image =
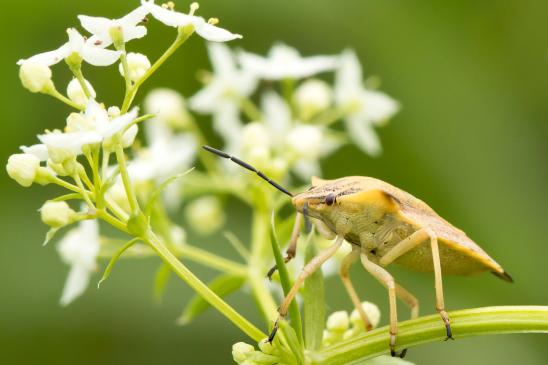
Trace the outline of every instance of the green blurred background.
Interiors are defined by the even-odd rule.
[[[446,305],[450,310],[478,306],[521,304],[548,304],[547,275],[548,157],[548,2],[542,0],[488,1],[475,0],[447,1],[371,0],[337,1],[279,1],[203,1],[199,14],[219,17],[226,28],[244,34],[244,39],[230,44],[263,54],[274,41],[282,40],[307,54],[334,53],[353,46],[364,63],[366,75],[380,75],[383,89],[403,104],[403,110],[380,133],[386,153],[374,161],[351,147],[343,148],[324,164],[324,176],[330,178],[351,175],[369,175],[384,179],[425,200],[444,217],[465,230],[514,276],[516,283],[511,286],[488,275],[470,278],[452,277],[445,278]],[[0,363],[84,364],[231,363],[231,344],[246,338],[220,315],[211,311],[186,328],[173,323],[191,292],[183,282],[172,280],[163,304],[158,306],[152,298],[153,276],[159,260],[121,261],[109,282],[99,292],[93,288],[66,309],[57,304],[68,268],[61,263],[54,246],[40,247],[46,230],[36,211],[44,200],[56,192],[49,188],[22,189],[2,173],[0,178],[2,241],[0,248],[1,296],[0,303]],[[16,60],[65,43],[65,27],[77,25],[76,14],[118,17],[137,5],[138,1],[26,1],[2,2],[0,99],[3,115],[0,153],[2,162],[22,144],[31,144],[44,128],[62,127],[67,109],[47,97],[28,93],[18,82]],[[544,364],[548,362],[548,335],[508,335],[475,338],[423,346],[410,350],[409,359],[419,364]],[[188,96],[198,88],[195,71],[209,67],[203,41],[195,36],[147,85],[173,87]],[[434,313],[433,277],[395,269],[395,276],[421,299],[422,313]],[[123,88],[115,68],[86,73],[105,102],[116,103]],[[154,59],[169,43],[174,31],[153,23],[149,29],[150,36],[128,45]],[[357,266],[353,272],[361,296],[380,304],[386,322],[387,300],[384,289]],[[327,281],[330,310],[352,309],[337,277]],[[230,301],[262,327],[250,297],[243,292]],[[241,207],[232,205],[231,226],[245,238],[248,213]],[[199,238],[191,240],[203,247],[227,254],[230,250],[221,240]],[[57,85],[66,85],[69,75],[58,65],[56,75]],[[199,276],[209,278],[213,273],[196,267]],[[185,11],[189,3],[176,1],[178,8]]]

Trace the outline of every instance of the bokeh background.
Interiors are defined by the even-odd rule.
[[[410,1],[406,0],[302,1],[203,0],[199,14],[219,17],[224,26],[245,36],[231,45],[263,54],[274,41],[282,40],[307,54],[336,53],[347,47],[354,47],[365,65],[365,73],[382,77],[382,89],[401,102],[404,109],[380,132],[385,152],[378,160],[369,158],[352,147],[345,147],[324,163],[324,176],[369,175],[384,179],[424,199],[444,217],[465,230],[514,276],[516,283],[511,286],[491,276],[445,278],[446,303],[449,309],[509,304],[548,304],[547,276],[548,240],[548,25],[548,1],[513,0]],[[57,304],[68,268],[61,263],[54,246],[40,246],[47,228],[39,221],[38,207],[56,191],[49,188],[24,189],[0,173],[0,273],[0,364],[108,364],[193,363],[231,364],[231,343],[245,339],[231,324],[212,310],[187,327],[177,327],[174,321],[191,292],[182,281],[172,280],[161,306],[152,297],[153,276],[159,260],[121,261],[108,283],[100,291],[92,289],[66,309]],[[28,1],[1,2],[0,98],[2,118],[0,153],[2,162],[22,144],[30,144],[44,128],[62,127],[67,109],[46,96],[30,94],[20,86],[15,61],[65,43],[64,28],[77,25],[76,14],[118,17],[139,3],[135,1]],[[528,334],[482,337],[423,346],[410,350],[409,359],[419,364],[545,364],[548,360],[548,336]],[[203,41],[195,36],[147,85],[172,87],[189,96],[197,89],[196,70],[209,67]],[[395,276],[422,300],[422,313],[434,313],[433,278],[428,275],[395,269]],[[123,86],[117,70],[101,70],[86,74],[107,103],[116,103]],[[149,37],[129,45],[154,59],[171,41],[172,30],[152,24]],[[361,295],[381,305],[386,323],[387,300],[384,289],[357,266],[352,273]],[[352,309],[337,277],[327,281],[329,309]],[[229,225],[245,239],[248,214],[243,207],[232,204]],[[231,302],[262,326],[251,299],[244,292],[232,298]],[[195,237],[191,241],[203,247],[229,255],[230,248],[218,239]],[[57,85],[65,85],[70,76],[64,70],[57,72]],[[212,277],[211,271],[195,268],[202,278]],[[175,1],[182,11],[189,3]]]

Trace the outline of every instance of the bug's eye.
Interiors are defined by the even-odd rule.
[[[331,193],[330,193],[326,196],[325,201],[325,203],[329,206],[335,203],[336,199],[336,198],[335,194]]]

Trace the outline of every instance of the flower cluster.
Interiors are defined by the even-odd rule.
[[[144,37],[147,33],[145,21],[148,15],[169,26],[177,28],[177,37],[170,50],[176,49],[194,32],[209,41],[224,42],[242,37],[215,25],[219,19],[213,18],[208,21],[194,14],[198,7],[198,3],[193,3],[188,14],[175,11],[172,2],[162,6],[143,0],[140,6],[122,18],[112,19],[82,15],[78,16],[82,27],[90,35],[83,35],[75,28],[67,28],[68,41],[56,49],[17,61],[21,83],[30,91],[51,95],[76,110],[68,115],[64,130],[48,130],[37,136],[39,143],[21,147],[21,153],[10,156],[6,168],[8,174],[22,186],[56,184],[68,189],[71,193],[46,202],[41,209],[42,221],[51,227],[46,242],[60,229],[78,221],[79,227],[71,229],[58,245],[61,258],[72,267],[61,299],[61,304],[67,304],[83,292],[97,266],[96,259],[100,252],[101,242],[97,219],[105,220],[127,231],[127,222],[131,216],[141,214],[137,204],[150,198],[150,187],[186,170],[192,164],[197,145],[195,137],[188,132],[189,118],[184,101],[180,95],[170,90],[158,90],[150,94],[145,103],[145,109],[154,114],[154,121],[146,126],[147,145],[135,143],[139,122],[153,118],[152,114],[140,116],[138,108],[130,106],[139,87],[164,60],[160,58],[153,66],[145,54],[126,51],[126,44],[131,40]],[[125,98],[119,106],[107,106],[102,104],[91,82],[85,79],[82,67],[84,62],[93,66],[109,66],[116,63],[126,86]],[[74,76],[66,88],[66,95],[58,91],[53,80],[51,67],[64,61]],[[80,199],[85,202],[79,212],[72,209],[67,202]],[[127,159],[125,151],[130,148],[133,159]],[[149,185],[149,189],[136,189],[140,184]],[[112,165],[112,156],[116,156],[116,163]]]
[[[178,323],[187,323],[212,306],[256,342],[267,336],[222,299],[245,285],[249,287],[268,325],[277,316],[275,292],[280,292],[280,286],[267,280],[266,275],[273,262],[270,232],[276,231],[283,243],[292,235],[292,219],[271,226],[271,216],[282,214],[289,201],[279,199],[278,192],[249,174],[232,172],[237,167],[198,150],[199,145],[210,144],[194,113],[211,115],[213,131],[222,139],[224,150],[245,160],[276,180],[295,187],[321,172],[320,161],[346,143],[353,143],[371,156],[379,154],[382,148],[374,128],[384,125],[398,110],[400,105],[384,93],[366,86],[357,56],[352,50],[344,50],[341,54],[303,57],[298,51],[282,43],[275,44],[266,56],[232,50],[222,43],[242,36],[219,27],[217,18],[205,19],[196,15],[198,3],[191,4],[189,13],[177,12],[172,1],[158,6],[151,0],[142,0],[140,6],[118,20],[81,15],[77,17],[86,35],[75,28],[67,29],[68,41],[57,48],[19,61],[19,75],[23,86],[32,92],[51,96],[72,108],[62,129],[46,130],[37,136],[36,143],[21,147],[21,152],[9,157],[6,168],[9,176],[23,186],[55,184],[64,189],[64,193],[45,202],[40,210],[41,220],[50,228],[44,243],[48,242],[61,230],[72,225],[57,245],[61,260],[71,267],[61,299],[61,305],[67,305],[83,293],[104,258],[109,260],[99,284],[108,278],[118,259],[156,255],[163,260],[155,281],[157,295],[161,295],[167,279],[166,268],[172,270],[198,294],[188,302]],[[204,87],[187,98],[172,89],[154,88],[143,100],[144,115],[134,104],[139,88],[195,33],[209,41],[207,48],[214,71],[198,73]],[[242,258],[238,261],[224,258],[188,243],[185,228],[190,227],[197,236],[217,233],[227,221],[223,205],[227,196],[241,200],[252,209],[250,240],[244,243],[229,230],[222,233]],[[305,357],[301,334],[301,344],[289,349],[286,342],[259,343],[260,352],[242,342],[233,347],[234,359],[239,363],[297,363]],[[151,62],[145,54],[127,51],[129,41],[147,36],[147,16],[175,29],[174,41],[157,60]],[[84,65],[118,67],[125,89],[119,105],[105,105],[91,81],[85,78]],[[356,315],[338,312],[329,317],[322,345],[328,346],[363,331]],[[300,244],[297,257],[288,270],[293,277],[303,265],[304,247],[320,250],[329,242],[310,233],[306,245]],[[188,259],[221,273],[207,285],[194,275],[184,264]],[[73,76],[64,93],[59,91],[53,79],[52,67],[63,61]],[[336,258],[325,265],[324,274],[336,273]],[[363,303],[374,323],[378,316],[371,304]],[[116,229],[117,236],[101,228],[104,224]],[[281,336],[290,336],[293,330],[283,327]],[[342,122],[347,132],[335,125]],[[348,252],[347,246],[338,257]]]

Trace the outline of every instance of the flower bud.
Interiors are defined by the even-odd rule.
[[[248,149],[257,146],[269,147],[270,143],[270,139],[267,131],[264,125],[260,122],[252,122],[245,125],[242,130],[242,145],[244,149]]]
[[[380,321],[380,310],[375,304],[370,302],[364,301],[362,303],[362,307],[366,314],[367,318],[370,322],[373,328],[377,327]],[[350,316],[350,320],[354,328],[358,328],[364,331],[364,323],[359,313],[356,309],[352,311]]]
[[[80,82],[74,77],[69,83],[67,87],[67,96],[76,104],[81,106],[85,106],[87,102],[88,98],[85,93],[82,87]],[[96,97],[96,93],[91,84],[87,80],[83,80],[90,94],[90,97],[94,99]]]
[[[54,88],[53,82],[51,78],[52,74],[51,69],[47,65],[32,61],[26,61],[21,64],[19,72],[19,76],[23,86],[33,93],[40,92],[44,93]]]
[[[126,57],[130,80],[134,82],[138,81],[146,72],[151,66],[149,59],[144,54],[129,52]],[[119,65],[119,71],[122,76],[125,77],[124,69],[122,62]]]
[[[232,347],[232,353],[234,361],[240,364],[241,363],[245,361],[254,351],[254,347],[251,345],[247,344],[243,342],[237,342],[239,343],[235,343]]]
[[[40,166],[40,160],[36,156],[29,154],[14,154],[9,157],[6,167],[7,172],[10,177],[15,180],[21,185],[25,187],[31,186],[34,181],[36,177],[37,171]]]
[[[347,311],[338,311],[333,313],[329,316],[327,320],[326,327],[329,331],[336,332],[343,332],[347,330],[349,326],[349,317]]]
[[[67,117],[67,123],[65,129],[66,132],[76,132],[93,130],[95,128],[94,121],[90,118],[86,118],[83,114],[74,112]]]
[[[174,128],[185,128],[189,123],[189,117],[184,98],[179,93],[173,90],[165,88],[159,88],[151,91],[146,97],[144,101],[145,109],[147,113],[155,114],[158,120]]]
[[[111,118],[115,118],[121,115],[121,111],[119,107],[115,106],[112,106],[107,109],[107,113],[110,119]]]
[[[37,170],[36,176],[34,182],[42,186],[47,185],[52,182],[52,181],[55,176],[55,175],[54,171],[49,168],[45,167],[39,167]]]
[[[187,220],[194,230],[201,234],[207,235],[217,231],[224,223],[226,218],[220,201],[216,197],[210,196],[206,196],[194,200],[190,203],[189,203],[185,209],[185,215]]]
[[[308,120],[326,109],[331,105],[333,97],[332,92],[327,83],[317,79],[311,79],[302,83],[295,92],[295,103],[299,113],[300,118],[304,120]]]
[[[135,123],[125,131],[122,135],[120,139],[121,145],[125,148],[132,146],[134,142],[138,132],[138,127]]]
[[[47,201],[40,210],[42,222],[51,227],[56,228],[62,227],[67,225],[71,223],[73,218],[76,213],[74,210],[72,210],[66,202],[62,201],[57,202],[53,201]]]
[[[319,127],[311,125],[298,125],[291,130],[287,136],[287,143],[290,150],[295,156],[297,158],[316,159],[320,156],[322,148],[322,140],[323,138],[322,131]]]

